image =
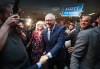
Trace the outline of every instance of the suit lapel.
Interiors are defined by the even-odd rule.
[[[58,36],[56,34],[58,27],[56,24],[55,27],[52,31],[50,37],[50,41],[48,39],[48,29],[46,28],[44,32],[45,36],[43,37],[47,40],[46,41],[51,42],[53,38],[54,40],[55,36]]]
[[[46,28],[44,32],[44,37],[48,43],[49,41],[50,43],[53,33],[54,33],[54,29],[51,33],[50,36],[50,40],[48,40],[48,29]]]
[[[53,41],[51,40],[55,38],[55,33],[58,28],[57,29],[57,25],[55,25],[55,27],[52,31],[50,39],[50,41]]]
[[[48,29],[46,28],[44,32],[44,36],[42,36],[46,39],[45,40],[49,42],[48,37],[47,33],[48,35]]]

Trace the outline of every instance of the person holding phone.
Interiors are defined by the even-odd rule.
[[[27,52],[23,43],[19,35],[16,30],[16,25],[18,24],[19,16],[17,15],[12,15],[11,17],[12,11],[12,9],[9,5],[5,4],[0,4],[0,22],[1,20],[0,27],[0,69],[37,69],[41,67],[41,64],[46,63],[44,62],[48,59],[45,57],[45,55],[41,57],[40,61],[34,65],[31,65],[29,60]]]

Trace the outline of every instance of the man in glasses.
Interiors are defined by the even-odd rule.
[[[54,69],[54,65],[58,66],[57,67],[57,69],[64,69],[64,62],[65,56],[65,52],[63,48],[65,39],[65,34],[64,30],[65,32],[64,27],[60,26],[56,24],[56,19],[54,14],[50,13],[48,13],[45,17],[45,21],[46,29],[44,29],[42,34],[43,40],[43,41],[44,54],[46,54],[48,58],[47,65],[48,69]]]

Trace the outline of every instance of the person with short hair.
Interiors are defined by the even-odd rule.
[[[88,29],[93,28],[92,23],[92,17],[90,16],[83,16],[80,20],[80,28],[81,30],[85,30]]]
[[[100,55],[99,57],[100,53],[100,12],[97,17],[98,26],[94,28],[82,31],[79,33],[75,44],[74,50],[72,54],[71,59],[70,69],[100,69]]]
[[[46,56],[42,56],[40,60],[37,64],[33,65],[31,65],[29,60],[28,55],[25,48],[23,43],[21,39],[19,34],[17,32],[16,26],[18,23],[19,18],[18,17],[20,16],[16,15],[12,15],[11,17],[12,12],[12,8],[7,4],[0,4],[0,19],[2,23],[1,22],[0,31],[0,69],[36,69],[40,68],[42,64],[46,62],[47,58]]]
[[[48,13],[45,17],[45,23],[46,27],[43,31],[42,33],[42,37],[43,41],[42,39],[43,43],[42,41],[43,45],[42,45],[44,49],[42,50],[44,50],[44,54],[46,54],[48,58],[47,63],[47,65],[48,69],[54,69],[54,65],[58,66],[57,67],[57,69],[64,69],[64,65],[65,55],[65,50],[63,48],[65,40],[65,30],[63,26],[58,26],[60,25],[55,24],[55,19],[56,21],[55,15],[51,13]]]

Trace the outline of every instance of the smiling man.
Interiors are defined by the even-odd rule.
[[[63,48],[65,39],[65,34],[64,30],[65,32],[64,27],[56,25],[56,20],[55,22],[56,18],[55,20],[55,15],[51,13],[48,13],[45,17],[45,23],[47,28],[45,29],[44,30],[42,34],[43,38],[43,42],[44,52],[48,53],[47,54],[48,59],[47,64],[48,69],[54,69],[54,65],[58,66],[57,67],[57,69],[64,69],[64,62],[65,56],[65,52]]]
[[[92,28],[92,24],[91,26],[92,22],[92,17],[88,16],[83,16],[81,20],[80,18],[80,24],[81,30],[85,30],[91,28]]]
[[[79,33],[76,41],[73,53],[72,53],[70,69],[100,69],[100,12],[97,17],[98,26],[94,28],[82,31]]]

